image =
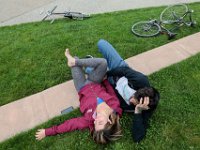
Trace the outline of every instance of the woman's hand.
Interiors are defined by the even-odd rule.
[[[35,135],[36,139],[37,140],[41,140],[46,137],[45,133],[45,129],[38,129]]]
[[[150,108],[148,107],[149,101],[149,97],[145,97],[140,99],[140,103],[136,105],[135,110],[135,114],[139,114],[140,113],[144,110],[148,110]],[[143,100],[144,98],[144,102]]]

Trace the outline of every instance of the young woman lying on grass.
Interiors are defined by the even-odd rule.
[[[60,125],[51,127],[46,129],[40,129],[37,131],[35,136],[37,140],[41,140],[47,136],[50,136],[67,132],[89,128],[92,136],[95,142],[98,143],[104,144],[110,141],[116,140],[121,137],[121,128],[119,122],[119,118],[122,114],[122,110],[120,107],[120,103],[112,87],[107,80],[108,79],[103,80],[107,70],[107,61],[103,58],[94,58],[80,59],[76,57],[75,58],[71,56],[68,49],[66,49],[65,55],[68,61],[68,66],[71,67],[72,75],[75,87],[79,95],[80,105],[80,110],[83,114],[83,117],[74,118],[66,121]],[[92,67],[93,69],[92,73],[88,74],[86,79],[83,67]]]

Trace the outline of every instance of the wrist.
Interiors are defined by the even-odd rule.
[[[137,107],[135,107],[135,112],[133,113],[137,114],[141,114],[142,112],[142,110]]]

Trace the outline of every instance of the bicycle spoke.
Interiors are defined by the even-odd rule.
[[[156,24],[154,24],[150,22],[139,22],[135,24],[132,26],[132,31],[135,35],[139,36],[146,37],[154,36],[158,34],[160,29],[158,25]]]
[[[183,4],[179,4],[171,6],[170,6],[163,10],[162,14],[161,12],[160,18],[161,22],[165,23],[166,24],[171,24],[175,22],[178,22],[176,21],[181,19],[181,18],[188,10],[187,6]]]

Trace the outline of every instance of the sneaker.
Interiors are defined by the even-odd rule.
[[[93,58],[93,56],[91,55],[87,55],[83,58]]]

